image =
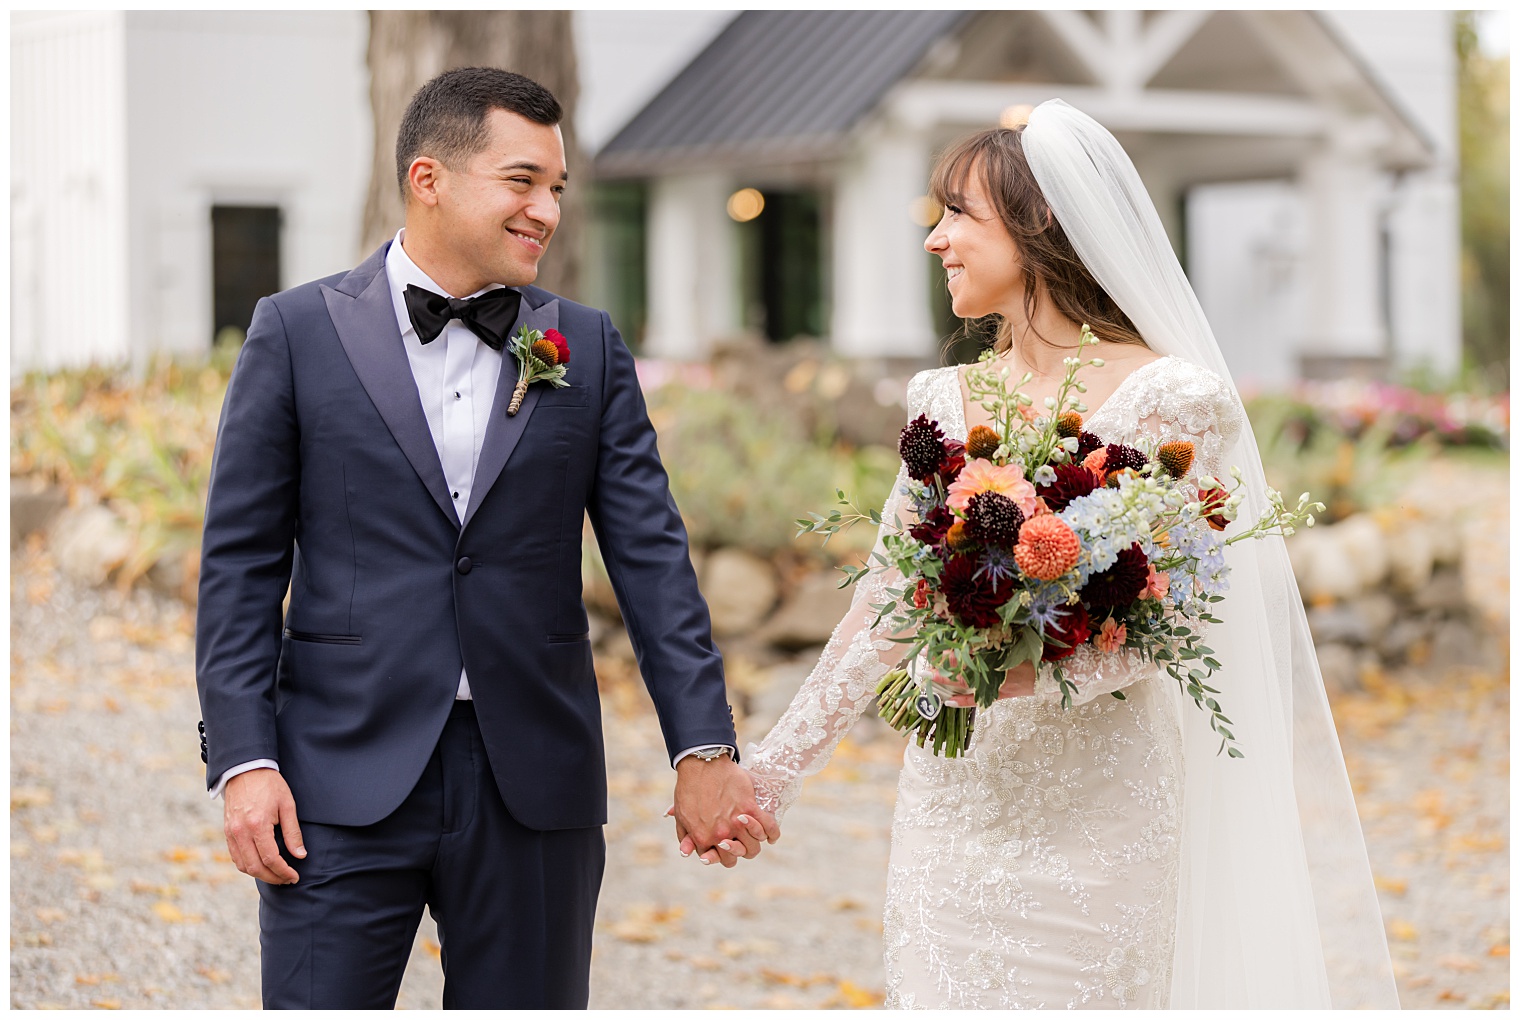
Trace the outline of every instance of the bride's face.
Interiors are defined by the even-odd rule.
[[[1004,313],[1018,309],[1023,301],[1023,275],[1017,246],[1003,224],[986,192],[978,171],[973,167],[966,180],[964,190],[954,203],[946,205],[942,218],[925,241],[925,250],[940,258],[945,268],[953,313],[960,318],[978,318],[995,312]]]

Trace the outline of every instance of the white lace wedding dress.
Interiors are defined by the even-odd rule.
[[[1066,671],[1081,692],[1065,710],[1048,666],[1041,666],[1034,696],[1004,699],[980,713],[967,757],[947,760],[907,742],[895,811],[884,917],[884,954],[889,1008],[1162,1008],[1168,1004],[1178,889],[1181,754],[1178,711],[1197,711],[1163,671],[1136,658],[1121,661],[1086,646],[1065,661]],[[876,572],[859,581],[851,608],[779,722],[745,757],[765,807],[781,812],[796,799],[804,779],[821,771],[839,741],[872,701],[879,678],[898,663],[904,647],[869,625],[883,589],[900,578]],[[1194,474],[1226,471],[1219,456],[1240,428],[1243,413],[1230,388],[1209,370],[1166,356],[1136,369],[1084,425],[1107,442],[1133,443],[1140,434],[1195,442]],[[908,415],[928,414],[950,438],[965,440],[966,424],[957,369],[952,367],[919,373],[908,386]],[[902,471],[882,517],[905,515]],[[1123,687],[1125,700],[1107,696]]]

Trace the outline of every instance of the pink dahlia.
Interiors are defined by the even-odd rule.
[[[972,459],[964,467],[948,488],[946,502],[949,507],[964,513],[974,496],[987,492],[994,492],[1009,498],[1026,517],[1031,516],[1035,508],[1036,488],[1025,478],[1021,467],[1017,465],[997,465],[988,460]]]
[[[1055,580],[1076,565],[1081,551],[1080,541],[1074,531],[1056,515],[1048,513],[1031,518],[1021,527],[1018,542],[1014,549],[1015,560],[1019,568],[1028,576],[1044,581]]]

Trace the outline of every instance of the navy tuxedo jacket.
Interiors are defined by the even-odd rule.
[[[229,386],[217,438],[204,527],[197,622],[197,670],[210,784],[228,768],[262,757],[277,760],[303,820],[342,825],[374,824],[399,806],[424,771],[453,705],[462,665],[466,667],[489,762],[507,809],[525,826],[542,830],[596,826],[606,822],[606,781],[599,701],[581,585],[583,518],[590,516],[671,755],[693,746],[736,743],[720,659],[628,349],[604,313],[526,286],[518,324],[563,332],[572,352],[564,389],[534,383],[515,417],[505,413],[518,370],[508,351],[464,518],[458,520],[401,341],[384,267],[388,243],[355,270],[260,300]]]

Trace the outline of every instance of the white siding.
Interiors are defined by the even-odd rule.
[[[366,65],[367,19],[362,12],[130,12],[126,15],[132,291],[132,348],[139,356],[158,349],[191,352],[207,350],[212,339],[211,206],[218,204],[276,205],[282,209],[282,288],[349,268],[361,258],[357,248],[372,143]]]
[[[13,14],[11,42],[11,371],[13,377],[29,368],[54,368],[124,360],[128,353],[127,247],[123,14],[114,11],[63,14]]]

